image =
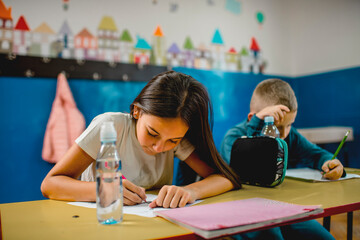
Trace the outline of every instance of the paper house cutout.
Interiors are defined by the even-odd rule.
[[[32,37],[31,44],[29,48],[28,53],[30,55],[48,57],[56,57],[59,52],[61,52],[62,47],[60,41],[56,42],[56,33],[44,22],[43,22],[36,28],[31,32]]]
[[[241,70],[246,73],[251,72],[255,73],[255,74],[264,72],[263,71],[265,66],[264,61],[262,58],[262,54],[261,53],[260,48],[255,38],[251,38],[250,50],[248,53],[245,47],[241,51]]]
[[[252,71],[252,67],[254,64],[255,60],[253,54],[248,51],[246,47],[243,47],[240,53],[241,63],[241,71],[245,73],[248,73]]]
[[[227,66],[226,65],[225,52],[224,43],[221,35],[219,29],[216,29],[212,40],[211,49],[212,67],[213,69],[226,70]]]
[[[185,40],[183,47],[182,58],[182,66],[188,67],[189,68],[193,68],[194,66],[195,56],[195,52],[194,47],[192,41],[190,37],[187,37]]]
[[[78,59],[87,59],[92,60],[96,59],[97,55],[97,38],[89,32],[89,30],[85,28],[84,28],[77,34],[76,35],[74,40],[75,42],[75,58]]]
[[[117,28],[115,22],[112,17],[108,16],[104,16],[101,20],[97,30],[98,46],[98,59],[112,62],[113,61],[118,61],[120,60],[119,49],[119,33]]]
[[[243,69],[244,69],[243,62],[243,58],[246,58],[249,54],[249,53],[246,47],[244,47],[246,46],[242,47],[239,53],[239,60],[240,58],[239,65],[239,70],[245,72]]]
[[[109,33],[113,33],[113,34],[118,31],[117,27],[113,18],[109,16],[103,16],[98,27],[99,30],[105,30],[112,31]]]
[[[160,26],[158,25],[155,30],[153,35],[159,37],[164,37],[164,35],[162,30]]]
[[[260,49],[256,40],[253,36],[251,40],[250,50],[252,50],[255,56],[256,56],[256,55],[260,50]]]
[[[28,49],[30,47],[31,43],[31,38],[30,29],[28,24],[26,21],[25,16],[21,15],[18,20],[14,28],[13,48],[13,52],[16,54],[23,55],[27,55]]]
[[[128,30],[126,28],[122,33],[120,37],[119,46],[120,62],[127,63],[132,63],[133,61],[133,40]]]
[[[74,54],[74,37],[69,25],[67,21],[65,20],[60,29],[58,33],[58,41],[60,42],[62,47],[61,52],[58,53],[58,57],[67,58],[73,58]]]
[[[160,26],[158,25],[155,30],[153,36],[152,58],[153,60],[152,64],[162,66],[162,65],[166,65],[166,53],[165,46],[166,48],[165,42],[165,38],[162,30]]]
[[[224,45],[224,43],[221,35],[219,29],[216,29],[211,43],[214,44],[220,45]]]
[[[173,43],[168,50],[167,57],[167,59],[168,65],[174,67],[181,66],[182,58],[181,50],[179,48],[176,43]]]
[[[240,62],[239,54],[236,52],[235,48],[231,47],[233,48],[228,49],[230,50],[226,53],[226,70],[234,72],[239,70],[239,66]]]
[[[249,54],[249,53],[246,47],[243,47],[240,52],[240,55],[243,56],[248,56]]]
[[[66,12],[68,10],[69,6],[69,0],[63,0],[63,8]]]
[[[12,51],[13,45],[13,21],[11,13],[11,7],[7,8],[3,2],[4,1],[0,0],[0,53],[9,53]]]
[[[204,44],[200,44],[198,48],[196,49],[195,54],[194,67],[198,69],[211,69],[211,54],[210,50],[206,48]]]
[[[134,47],[134,63],[139,64],[149,64],[150,61],[151,47],[148,43],[144,38],[138,37],[136,45]]]
[[[256,73],[261,73],[263,68],[262,66],[264,62],[263,62],[260,50],[260,48],[255,38],[254,37],[251,39],[250,52],[253,59],[251,67],[251,72]]]

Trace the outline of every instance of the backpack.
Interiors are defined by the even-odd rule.
[[[286,142],[279,138],[264,136],[251,136],[247,137],[243,137],[239,138],[234,142],[231,153],[230,163],[230,167],[239,175],[241,183],[252,185],[267,187],[273,187],[277,186],[283,182],[287,168],[288,154],[288,148]]]

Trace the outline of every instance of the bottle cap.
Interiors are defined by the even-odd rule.
[[[272,116],[267,116],[264,118],[264,122],[267,123],[274,123],[274,117]]]
[[[113,122],[109,121],[108,122],[104,122],[101,127],[100,136],[100,140],[103,142],[116,141],[117,135],[117,133],[114,127],[114,126]]]

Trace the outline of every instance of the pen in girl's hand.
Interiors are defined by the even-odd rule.
[[[129,194],[133,196],[132,199],[133,200],[128,200],[134,204],[134,203],[137,204],[147,203],[145,189],[137,186],[131,182],[123,175],[122,176],[123,180],[124,196],[125,197],[126,197],[125,194]]]

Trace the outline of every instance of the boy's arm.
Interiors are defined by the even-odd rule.
[[[261,119],[255,115],[253,115],[251,119],[246,125],[247,125],[247,129],[246,136],[259,136],[264,125],[264,121],[265,120]]]
[[[299,133],[296,129],[292,127],[290,137],[293,138],[291,141],[292,142],[289,150],[291,151],[294,156],[299,159],[299,163],[303,165],[308,165],[309,167],[321,170],[324,163],[332,158],[332,154],[326,150],[321,148],[315,144],[309,141]]]
[[[279,104],[277,105],[271,105],[264,108],[255,114],[260,119],[265,120],[263,119],[267,116],[273,116],[275,121],[275,124],[280,123],[282,122],[286,114],[286,113],[290,112],[290,110],[287,106]]]

